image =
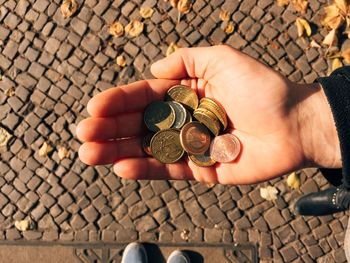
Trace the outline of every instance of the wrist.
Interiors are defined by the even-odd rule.
[[[339,140],[332,112],[326,96],[320,84],[318,83],[309,84],[297,85],[297,91],[299,97],[303,97],[298,105],[298,119],[300,130],[300,139],[305,158],[305,165],[309,167],[314,166],[322,168],[340,168],[342,165]]]

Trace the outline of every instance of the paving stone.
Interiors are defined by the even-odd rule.
[[[213,222],[218,223],[227,218],[225,217],[224,213],[215,205],[213,205],[206,209],[205,213],[208,217],[208,218],[212,220]]]
[[[46,42],[45,47],[44,47],[47,52],[49,52],[49,53],[54,55],[58,50],[60,45],[60,41],[54,38],[49,38]]]

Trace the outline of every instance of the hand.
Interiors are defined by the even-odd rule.
[[[151,71],[157,79],[141,81],[108,90],[97,95],[88,102],[87,109],[92,117],[84,120],[77,126],[77,134],[80,140],[85,141],[79,151],[80,160],[90,165],[107,164],[113,163],[115,174],[130,179],[180,179],[227,184],[247,184],[265,181],[298,169],[313,165],[340,166],[336,160],[340,155],[333,119],[324,95],[318,84],[304,85],[293,83],[278,73],[248,56],[227,46],[212,47],[182,49],[152,65]],[[197,166],[186,158],[176,164],[162,164],[153,158],[145,156],[141,147],[141,140],[144,133],[143,109],[154,100],[163,100],[165,92],[173,85],[180,83],[188,85],[201,97],[209,97],[218,100],[226,110],[229,121],[228,131],[238,137],[242,145],[241,153],[233,163],[223,163],[207,168]],[[328,159],[315,154],[321,138],[323,153],[327,152],[335,156]],[[326,131],[317,131],[313,125],[324,127]]]

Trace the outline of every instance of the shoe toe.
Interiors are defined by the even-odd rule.
[[[128,244],[124,250],[122,259],[121,263],[148,263],[148,261],[146,251],[143,245],[135,242],[133,243]]]
[[[174,250],[170,255],[167,261],[167,263],[189,263],[191,262],[188,256],[185,252],[178,250]]]

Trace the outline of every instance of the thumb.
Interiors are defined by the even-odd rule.
[[[198,78],[208,80],[213,72],[214,66],[216,66],[218,61],[224,56],[227,56],[227,53],[232,52],[233,49],[227,46],[221,45],[219,46],[208,47],[188,48],[182,48],[171,54],[171,55],[156,62],[151,66],[151,72],[156,78],[171,79]]]

